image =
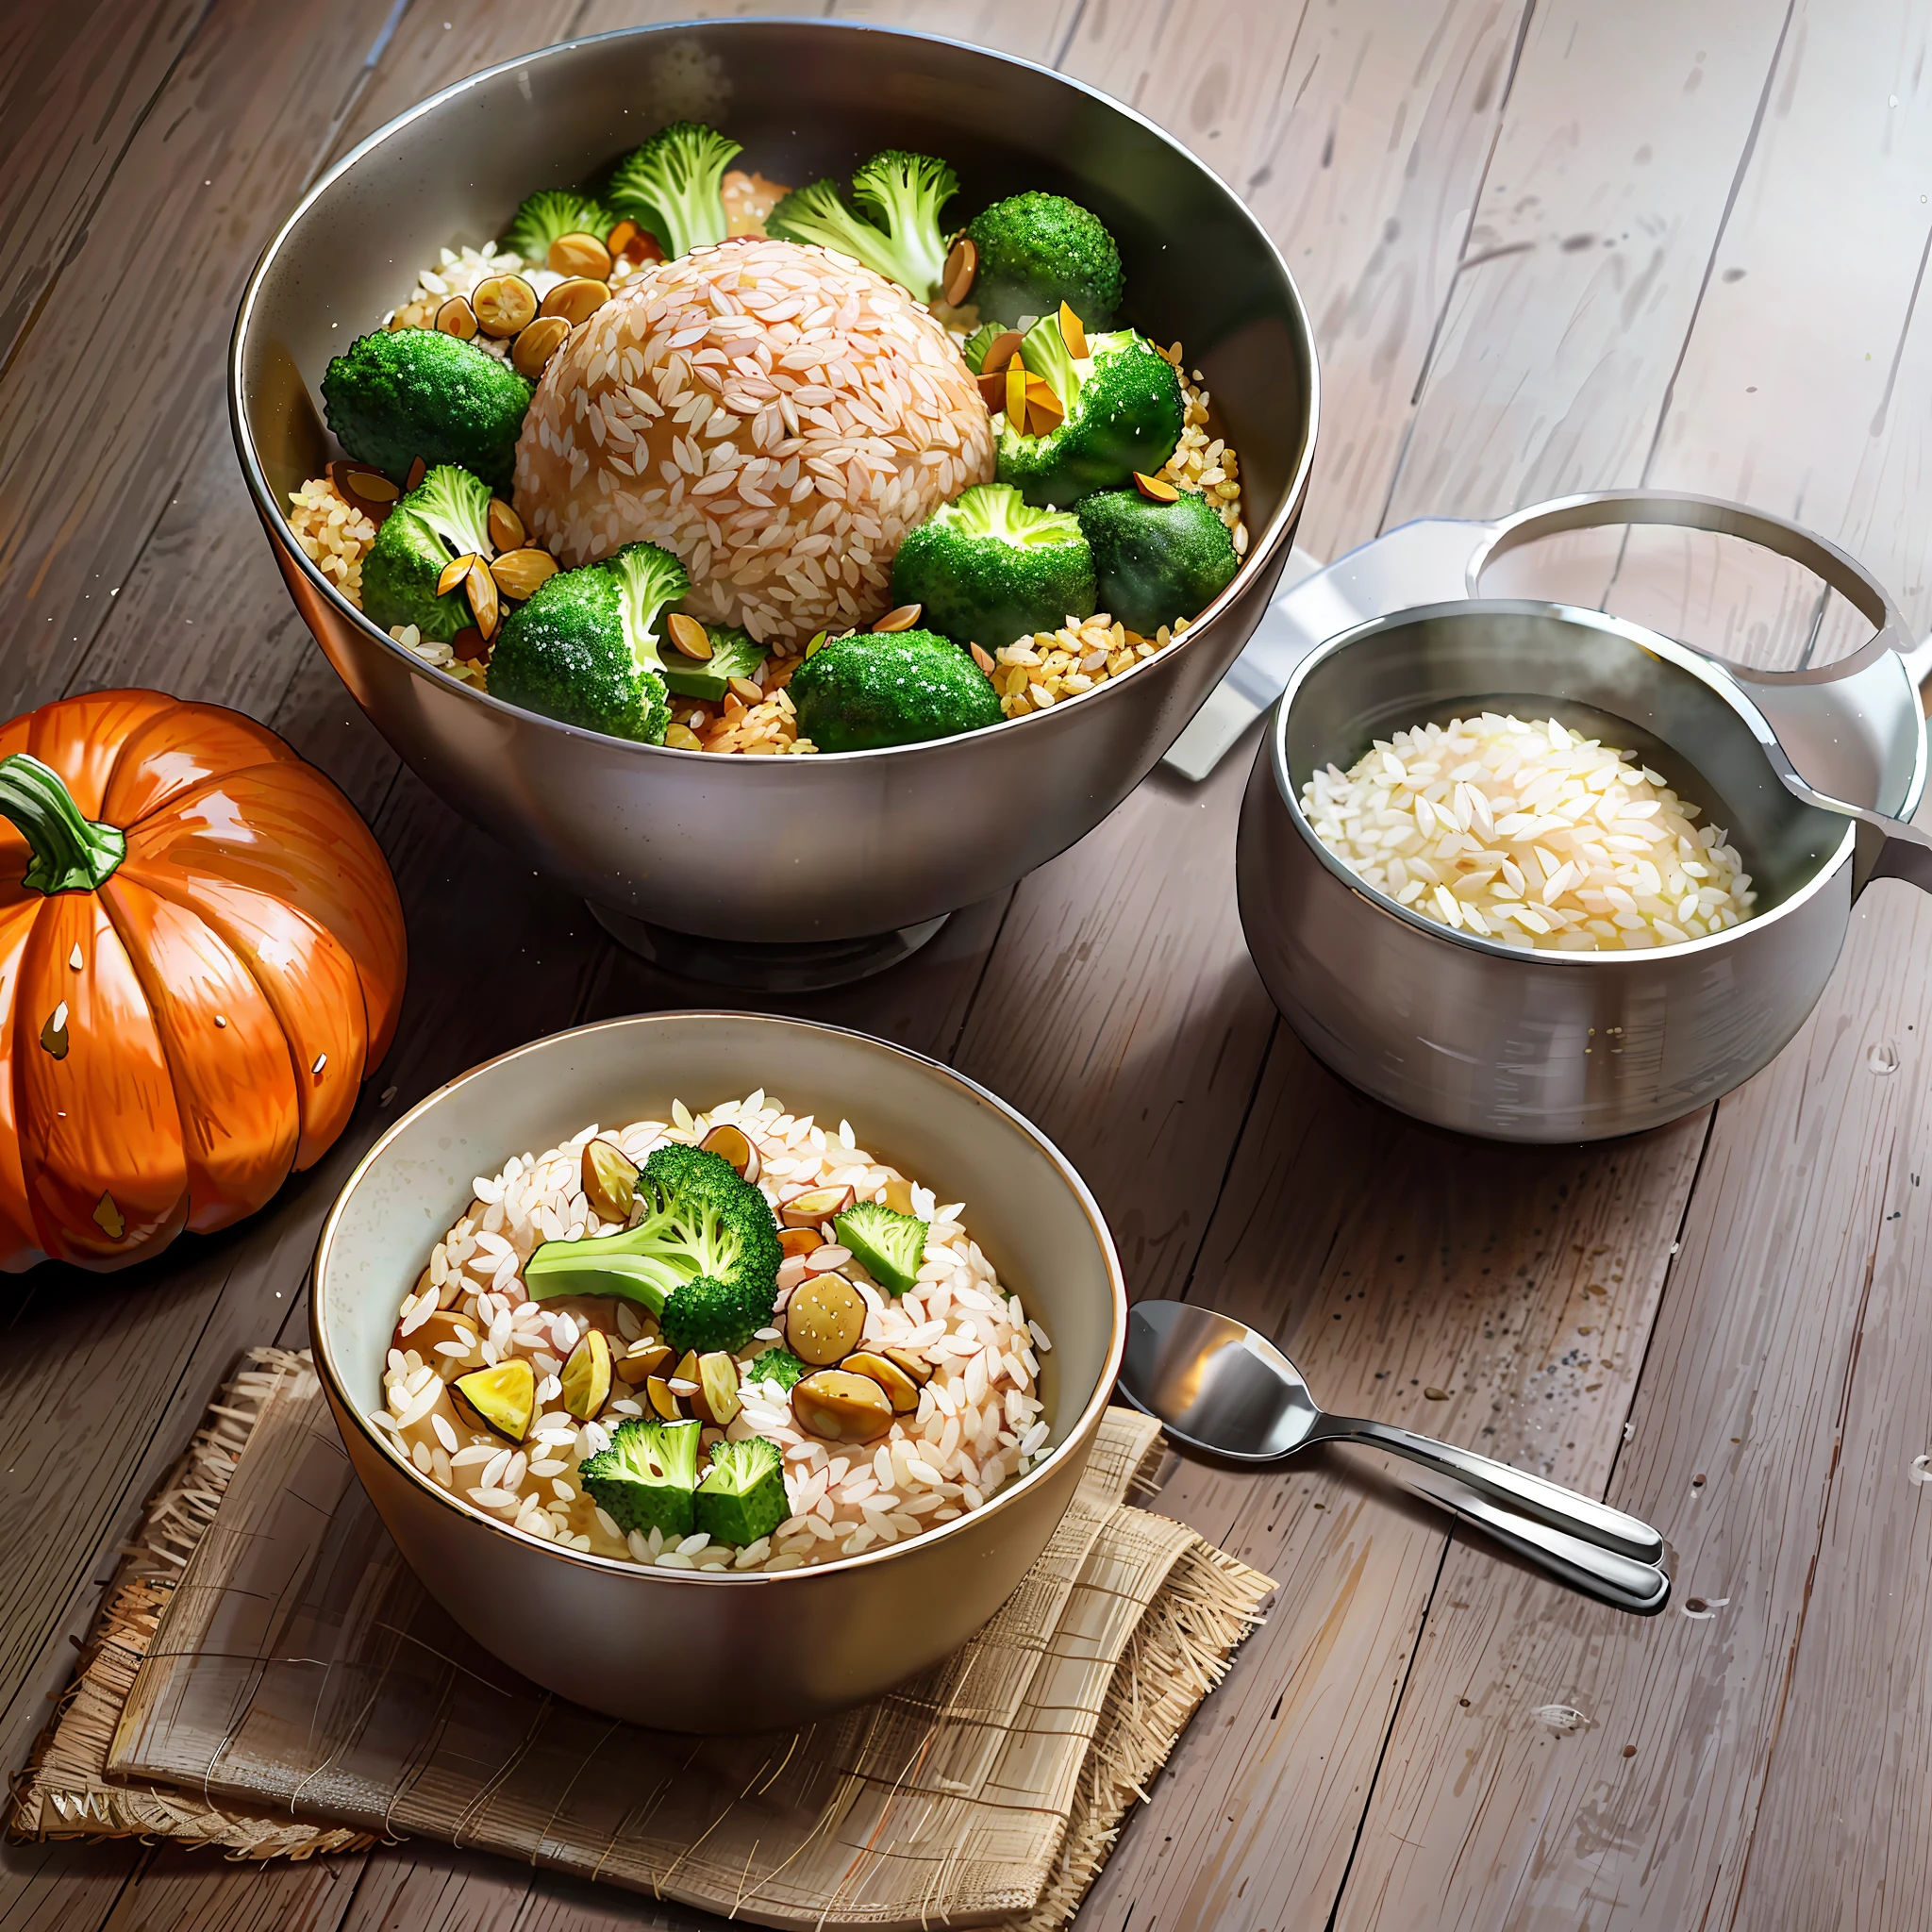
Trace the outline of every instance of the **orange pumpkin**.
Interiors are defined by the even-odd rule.
[[[218,1230],[264,1205],[291,1170],[308,1168],[334,1142],[394,1033],[405,976],[405,928],[395,887],[374,838],[341,791],[268,730],[229,710],[130,689],[58,701],[0,728],[0,1268],[18,1272],[52,1256],[95,1270],[115,1270],[157,1253],[182,1229]]]

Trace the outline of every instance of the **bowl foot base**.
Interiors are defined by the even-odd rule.
[[[772,992],[811,991],[847,984],[874,975],[912,956],[937,935],[950,914],[882,934],[832,941],[769,943],[722,940],[685,934],[587,900],[589,909],[604,930],[625,947],[662,970],[688,978],[741,990]]]

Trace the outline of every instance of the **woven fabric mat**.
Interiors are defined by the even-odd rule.
[[[1130,1505],[1160,1454],[1153,1424],[1126,1410],[1108,1411],[1074,1504],[1043,1555],[993,1622],[954,1657],[878,1702],[793,1733],[708,1740],[625,1726],[555,1699],[476,1647],[425,1594],[357,1484],[306,1357],[257,1349],[218,1400],[128,1549],[58,1715],[15,1782],[10,1828],[17,1838],[152,1837],[222,1847],[233,1857],[303,1857],[403,1836],[430,1837],[776,1926],[986,1924],[1045,1932],[1069,1918],[1107,1857],[1123,1820],[1254,1623],[1274,1584],[1173,1522]]]

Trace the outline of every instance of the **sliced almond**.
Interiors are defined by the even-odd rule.
[[[327,475],[338,494],[378,525],[394,507],[401,494],[397,484],[378,471],[342,459],[335,459],[327,465]]]
[[[1065,421],[1065,409],[1058,394],[1043,377],[1029,375],[1025,379],[1027,424],[1029,433],[1038,437],[1048,434]]]
[[[664,1378],[653,1374],[645,1380],[646,1398],[651,1407],[658,1416],[667,1421],[677,1421],[683,1419],[683,1413],[676,1397]]]
[[[849,1184],[837,1187],[821,1187],[807,1191],[781,1205],[779,1217],[784,1225],[791,1227],[817,1227],[820,1224],[833,1219],[852,1205],[855,1191]]]
[[[909,630],[917,625],[923,612],[923,605],[915,603],[894,608],[879,619],[872,627],[874,634],[889,634]]]
[[[954,244],[946,259],[941,277],[942,298],[949,307],[957,308],[965,302],[976,277],[978,259],[977,244],[969,237],[961,236]]]
[[[539,300],[533,286],[520,275],[504,274],[486,277],[475,285],[469,299],[480,330],[499,340],[513,337],[531,323],[538,313]]]
[[[473,553],[459,556],[445,566],[439,578],[437,595],[443,596],[450,594],[466,579],[473,565],[481,561],[479,557]]]
[[[452,640],[450,647],[454,658],[465,661],[474,662],[487,659],[490,654],[490,644],[475,625],[472,625],[461,628]]]
[[[611,291],[606,279],[587,275],[576,275],[556,284],[544,297],[540,309],[540,316],[561,318],[574,326],[581,324],[610,299]]]
[[[1077,359],[1086,358],[1090,352],[1082,322],[1067,303],[1062,300],[1058,311],[1058,322],[1062,340],[1071,357]]]
[[[472,340],[478,332],[478,319],[469,300],[461,295],[454,295],[445,300],[438,308],[434,319],[436,329],[462,340]]]
[[[641,1341],[632,1344],[629,1353],[614,1361],[615,1374],[628,1384],[635,1386],[658,1374],[671,1359],[674,1352],[668,1345],[658,1341]]]
[[[525,600],[559,569],[555,558],[540,548],[528,546],[509,550],[493,560],[489,568],[502,593],[515,601]]]
[[[496,582],[488,565],[479,557],[474,558],[465,579],[466,594],[475,620],[475,626],[486,641],[492,640],[499,625],[501,607]]]
[[[1135,472],[1132,476],[1135,487],[1144,498],[1158,503],[1171,503],[1176,501],[1179,493],[1178,488],[1163,477]]]
[[[720,1155],[746,1181],[755,1183],[759,1179],[760,1164],[756,1144],[739,1127],[731,1124],[721,1124],[712,1127],[699,1143],[702,1149]]]
[[[981,366],[982,375],[1002,374],[1019,352],[1024,338],[1019,330],[1008,329],[995,336],[986,351]]]
[[[780,1253],[787,1257],[805,1257],[824,1244],[824,1238],[816,1226],[782,1227],[779,1232]]]
[[[475,1318],[454,1310],[440,1309],[430,1315],[412,1331],[407,1341],[399,1341],[394,1345],[415,1347],[426,1361],[437,1343],[457,1342],[473,1351],[476,1348],[481,1331]]]
[[[408,470],[404,488],[406,492],[411,492],[419,487],[426,475],[427,466],[426,459],[419,455],[412,461]]]
[[[917,1386],[924,1387],[934,1373],[933,1365],[913,1352],[895,1348],[886,1348],[878,1352],[904,1372]]]
[[[576,231],[558,237],[549,249],[545,265],[551,272],[570,278],[593,278],[601,282],[608,278],[613,265],[613,250],[594,234]]]
[[[1028,395],[1027,376],[1023,359],[1016,354],[1005,370],[1005,392],[1004,408],[1008,425],[1015,434],[1026,434],[1026,413]]]
[[[632,1211],[640,1170],[614,1141],[597,1137],[585,1144],[580,1159],[580,1185],[589,1207],[605,1222],[626,1224]]]
[[[692,616],[680,612],[671,614],[666,623],[671,642],[684,656],[698,660],[708,660],[713,655],[713,646],[706,626]]]
[[[884,1390],[895,1413],[904,1414],[916,1410],[919,1405],[920,1388],[891,1357],[862,1350],[846,1357],[838,1366],[846,1373],[863,1375],[875,1382]]]
[[[545,316],[533,321],[517,335],[510,353],[510,361],[519,372],[533,381],[540,377],[548,362],[568,338],[571,325],[560,316]]]
[[[741,676],[734,675],[727,680],[727,689],[730,694],[735,696],[748,708],[763,703],[765,695],[763,689],[756,683]]]
[[[524,524],[511,506],[501,499],[491,496],[488,510],[488,528],[492,547],[500,553],[522,547],[527,540]]]
[[[995,659],[977,643],[974,642],[970,646],[970,652],[975,663],[989,677],[992,676],[996,669]],[[899,1211],[910,1211],[909,1208]]]

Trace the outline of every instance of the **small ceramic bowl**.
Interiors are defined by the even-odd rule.
[[[629,1721],[673,1730],[724,1734],[795,1724],[876,1696],[956,1650],[995,1612],[1042,1550],[1073,1498],[1112,1389],[1123,1348],[1126,1299],[1115,1248],[1093,1198],[1063,1156],[1015,1110],[946,1067],[862,1034],[782,1018],[729,1013],[672,1013],[621,1019],[549,1037],[478,1067],[431,1094],[392,1126],[356,1170],[326,1220],[317,1250],[311,1316],[315,1360],[353,1464],[383,1520],[427,1590],[475,1639],[527,1677],[577,1704]],[[1054,1342],[1041,1363],[1053,1453],[982,1507],[915,1539],[814,1567],[770,1574],[666,1571],[567,1550],[508,1527],[421,1474],[369,1418],[383,1404],[382,1372],[400,1301],[445,1230],[467,1209],[475,1175],[496,1174],[512,1154],[555,1145],[587,1124],[667,1115],[674,1097],[700,1108],[761,1087],[797,1111],[851,1120],[860,1143],[950,1198],[964,1201],[974,1238]]]

